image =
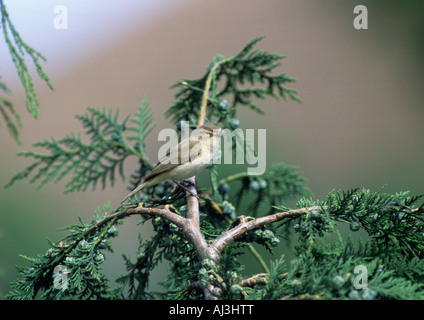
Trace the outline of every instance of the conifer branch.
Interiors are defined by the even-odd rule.
[[[208,258],[213,259],[216,257],[209,257],[208,246],[200,228],[199,203],[197,197],[197,190],[195,186],[195,177],[187,180],[189,184],[187,188],[187,193],[188,213],[186,222],[183,226],[182,229],[188,241],[192,243],[199,255],[201,260],[202,259]]]
[[[207,104],[209,97],[210,89],[212,82],[212,81],[216,76],[216,72],[220,66],[228,62],[231,59],[224,59],[220,60],[218,59],[214,59],[212,68],[211,68],[207,77],[205,87],[204,87],[202,100],[200,108],[200,113],[198,121],[198,126],[200,126],[204,124],[206,117],[207,108]]]
[[[3,1],[0,1],[0,14],[1,16],[0,27],[3,31],[3,35],[7,46],[21,82],[25,90],[26,96],[26,107],[29,113],[36,119],[39,115],[39,109],[40,103],[35,88],[34,81],[25,62],[24,55],[28,54],[32,60],[36,69],[38,75],[46,84],[53,91],[53,86],[48,76],[42,68],[40,60],[45,62],[46,58],[40,53],[25,43],[14,26],[9,16],[9,14]],[[10,100],[0,97],[0,113],[2,114],[11,135],[20,145],[22,142],[19,136],[18,127],[21,127],[21,122],[19,114]],[[0,82],[0,88],[7,92],[5,85]],[[15,123],[11,118],[8,112],[16,119]]]
[[[189,120],[199,126],[207,120],[214,123],[222,123],[223,128],[235,129],[238,125],[233,121],[238,105],[247,106],[260,114],[264,113],[253,99],[264,99],[268,97],[287,100],[287,96],[294,101],[301,102],[295,89],[287,88],[285,84],[295,82],[295,79],[285,74],[272,75],[272,71],[280,65],[279,61],[285,57],[278,54],[252,50],[254,45],[265,37],[257,37],[248,44],[236,55],[226,58],[219,54],[214,57],[205,75],[199,79],[178,81],[172,88],[180,88],[176,95],[177,100],[175,104],[169,108],[165,115],[175,123]],[[220,81],[225,81],[225,86],[220,92],[215,84]],[[221,101],[232,101],[224,106]],[[247,83],[251,87],[246,87]]]
[[[151,111],[146,100],[142,101],[134,118],[128,116],[119,122],[119,109],[114,113],[110,110],[89,107],[86,114],[76,116],[86,130],[85,134],[91,138],[88,144],[83,141],[80,133],[72,133],[62,139],[56,140],[53,136],[50,140],[46,140],[34,144],[35,147],[44,148],[48,153],[40,153],[32,151],[17,153],[21,156],[32,158],[36,161],[14,176],[5,187],[10,187],[17,181],[25,179],[32,174],[31,183],[39,181],[39,188],[48,182],[56,183],[66,177],[71,176],[71,180],[67,183],[65,192],[84,191],[91,185],[94,191],[99,181],[104,189],[108,179],[114,184],[116,171],[125,181],[124,168],[124,161],[130,156],[134,155],[138,157],[144,172],[152,167],[147,157],[144,153],[144,140],[154,127],[151,123],[152,119]],[[126,125],[129,119],[134,125]]]
[[[19,145],[23,144],[19,134],[19,129],[22,125],[22,123],[20,115],[15,108],[13,103],[10,99],[0,96],[0,112],[4,119],[10,134],[16,141]],[[11,91],[9,89],[3,82],[0,82],[0,90],[9,95]]]
[[[292,218],[309,212],[321,210],[321,206],[312,206],[314,207],[295,209],[286,211],[253,219],[253,220],[246,221],[246,217],[242,216],[239,217],[239,224],[233,228],[227,231],[217,238],[211,245],[212,247],[216,248],[217,251],[221,252],[231,243],[248,232],[265,225],[269,224],[289,218]]]
[[[153,217],[158,217],[163,218],[173,223],[182,228],[184,227],[185,223],[184,218],[168,210],[164,209],[147,207],[147,208],[143,207],[140,205],[135,208],[130,208],[116,212],[112,214],[108,215],[94,225],[90,227],[84,231],[83,236],[86,236],[91,233],[100,228],[112,220],[116,220],[121,219],[134,215],[147,215]]]

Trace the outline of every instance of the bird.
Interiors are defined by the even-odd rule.
[[[152,170],[143,180],[143,182],[127,195],[121,202],[121,204],[141,190],[146,187],[154,186],[163,181],[170,179],[175,182],[179,181],[183,181],[197,175],[202,170],[210,165],[213,159],[219,151],[219,140],[222,135],[220,128],[210,123],[201,126],[192,132],[191,136],[185,139],[175,146],[171,148],[161,160],[156,164]]]

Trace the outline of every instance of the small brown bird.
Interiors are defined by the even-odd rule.
[[[124,198],[121,203],[125,202],[129,198],[147,186],[154,186],[165,180],[170,179],[174,181],[182,181],[197,175],[201,170],[210,165],[213,158],[219,150],[219,140],[222,134],[219,128],[212,124],[206,124],[193,131],[190,137],[182,141],[177,145],[173,147],[167,152],[166,156],[161,159],[152,170],[144,179],[142,183]]]

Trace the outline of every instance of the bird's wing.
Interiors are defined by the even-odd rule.
[[[169,171],[180,165],[190,162],[196,159],[201,154],[201,149],[197,152],[191,152],[194,154],[190,154],[190,152],[198,141],[186,139],[176,146],[172,147],[163,158],[159,160],[159,161],[149,174],[145,177],[144,182],[148,181],[152,179],[159,174],[164,172]]]

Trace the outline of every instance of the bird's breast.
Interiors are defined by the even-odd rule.
[[[177,166],[173,171],[173,175],[172,179],[174,180],[181,181],[185,180],[193,176],[198,175],[196,174],[207,166],[207,164],[189,162],[182,165]]]

